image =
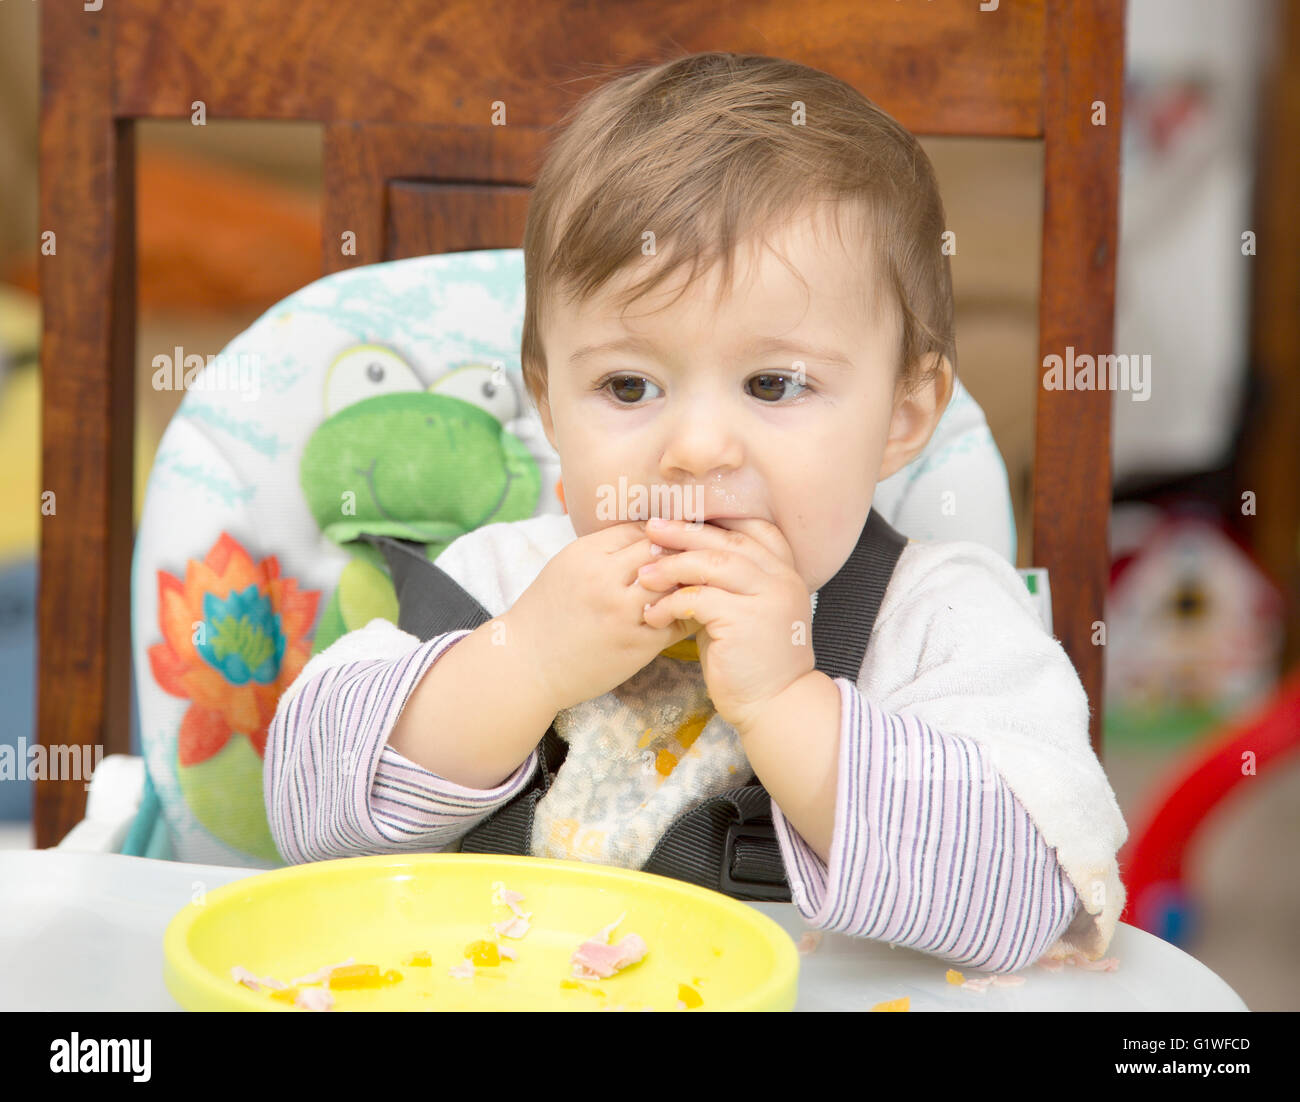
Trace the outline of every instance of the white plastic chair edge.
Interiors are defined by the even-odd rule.
[[[54,847],[75,852],[112,853],[119,852],[141,805],[145,780],[145,763],[142,755],[112,754],[102,759],[92,773],[87,800],[86,816]]]

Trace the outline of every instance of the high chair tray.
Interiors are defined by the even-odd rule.
[[[260,875],[258,870],[46,849],[0,853],[0,1010],[179,1010],[163,978],[163,938],[169,922],[197,896],[242,878]],[[937,957],[867,939],[823,932],[817,948],[800,954],[797,1011],[862,1010],[906,996],[911,1011],[1246,1011],[1245,1003],[1221,978],[1183,951],[1132,926],[1120,924],[1108,952],[1120,962],[1115,972],[1091,972],[1069,965],[1054,973],[1034,964],[1018,973],[1025,981],[1021,986],[989,986],[981,991],[951,985],[944,977],[951,965]],[[798,944],[810,929],[791,903],[744,903],[777,922]],[[975,969],[961,968],[967,980],[982,975]]]

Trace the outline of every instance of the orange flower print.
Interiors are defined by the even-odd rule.
[[[236,540],[224,531],[202,561],[188,560],[184,580],[159,570],[159,623],[165,641],[149,647],[150,664],[157,683],[168,693],[191,700],[179,733],[179,764],[190,767],[218,754],[234,731],[247,736],[259,756],[263,756],[268,727],[281,694],[307,662],[320,591],[299,590],[295,579],[281,577],[277,557],[269,556],[256,564]]]

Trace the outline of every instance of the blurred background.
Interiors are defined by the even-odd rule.
[[[1300,20],[1295,2],[1259,0],[1129,0],[1115,352],[1150,355],[1161,382],[1144,403],[1118,391],[1114,398],[1112,574],[1107,603],[1105,765],[1134,838],[1195,755],[1216,742],[1232,721],[1266,706],[1300,655],[1300,350],[1300,231],[1296,150],[1300,147]],[[204,127],[148,121],[137,126],[138,333],[135,474],[137,520],[157,442],[183,395],[150,387],[150,359],[158,348],[215,353],[274,303],[320,275],[321,132],[314,124],[210,122]],[[40,449],[37,5],[0,3],[0,484],[0,743],[34,742],[35,611]],[[984,410],[1009,471],[1019,538],[1018,566],[1032,565],[1030,502],[1043,160],[1038,142],[926,139],[961,248],[954,260],[960,376]],[[1223,977],[1254,1010],[1300,1009],[1293,983],[1300,967],[1300,759],[1293,755],[1236,787],[1199,825],[1188,851],[1184,894],[1145,905],[1140,924],[1183,948]],[[32,846],[30,782],[0,784],[0,846]]]

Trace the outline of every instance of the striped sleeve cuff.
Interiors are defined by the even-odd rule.
[[[1056,858],[979,743],[970,738],[943,734],[913,716],[889,713],[871,702],[846,678],[835,678],[841,693],[841,725],[835,817],[829,867],[807,844],[772,800],[772,815],[794,901],[801,915],[815,927],[902,945],[989,973],[1019,970],[1041,956],[1069,924],[1079,899]]]
[[[431,832],[453,828],[456,837],[461,836],[494,811],[528,788],[538,764],[538,753],[534,750],[515,772],[500,785],[490,789],[469,788],[441,777],[414,763],[386,744],[378,761],[371,789],[370,804],[376,823],[393,843],[402,843],[416,838],[427,841]]]
[[[535,751],[505,783],[493,790],[466,789],[419,767],[388,746],[387,739],[413,689],[432,664],[470,631],[441,634],[398,657],[345,662],[325,669],[285,695],[268,732],[264,784],[267,811],[274,842],[287,863],[386,853],[444,849],[524,787],[538,763]]]

